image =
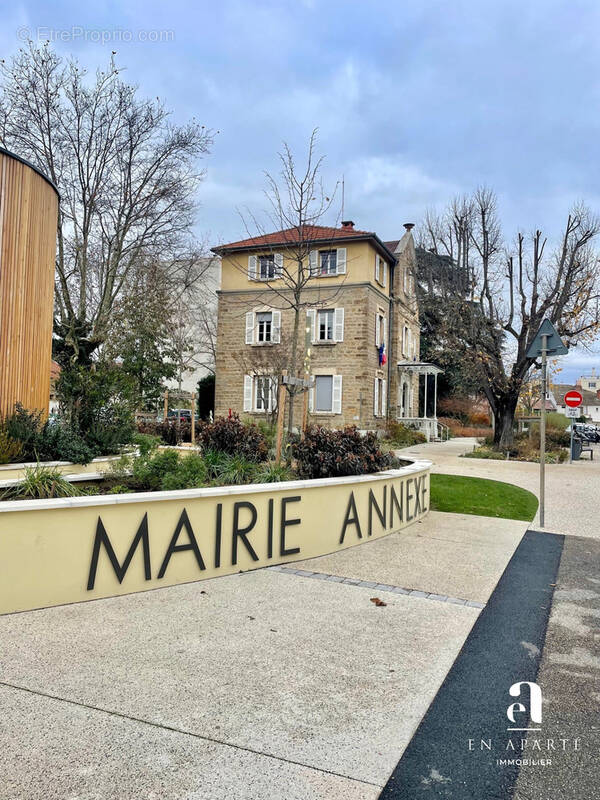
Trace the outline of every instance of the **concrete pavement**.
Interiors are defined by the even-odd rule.
[[[0,617],[0,702],[0,786],[10,787],[9,800],[76,798],[82,800],[269,798],[376,798],[436,694],[488,598],[525,531],[525,523],[432,513],[424,522],[401,533],[326,558],[295,565],[297,573],[269,569],[123,597]],[[375,606],[374,596],[386,605]]]
[[[600,448],[595,446],[595,460],[591,461],[586,458],[572,464],[546,464],[546,496],[545,531],[600,539],[596,501],[600,484]],[[511,483],[533,492],[539,498],[539,463],[468,458],[460,457],[466,452],[470,452],[477,444],[477,439],[465,438],[454,438],[446,442],[424,444],[398,450],[398,454],[430,459],[433,463],[432,472],[485,478]],[[530,526],[537,529],[539,522],[538,515]]]

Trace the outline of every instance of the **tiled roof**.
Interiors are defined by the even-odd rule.
[[[307,226],[301,231],[296,227],[229,243],[213,248],[214,253],[231,249],[239,249],[277,245],[294,244],[301,240],[308,241],[319,241],[342,240],[371,237],[376,237],[376,233],[349,228],[322,226]]]
[[[569,391],[577,391],[583,396],[583,405],[600,405],[600,400],[593,391],[583,390],[580,386],[564,384],[553,384],[552,390],[558,404],[559,405],[564,405],[564,395]]]

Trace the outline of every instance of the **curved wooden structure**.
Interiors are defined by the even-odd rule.
[[[55,185],[32,165],[0,147],[0,417],[12,412],[16,401],[31,410],[39,410],[47,415],[49,402],[54,280],[57,221],[59,196]]]

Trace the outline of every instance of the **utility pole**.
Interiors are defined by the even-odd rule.
[[[546,428],[546,406],[547,384],[547,358],[548,334],[541,334],[541,407],[540,430],[540,513],[539,517],[540,523],[540,527],[544,529],[545,495],[545,450]]]

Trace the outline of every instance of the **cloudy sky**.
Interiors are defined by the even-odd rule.
[[[220,132],[206,164],[207,176],[200,195],[198,230],[214,244],[246,235],[237,210],[247,207],[258,214],[265,208],[263,170],[277,171],[276,155],[284,140],[300,153],[312,129],[318,126],[320,151],[326,156],[325,183],[332,188],[344,175],[346,213],[360,228],[377,231],[382,238],[398,238],[403,221],[418,222],[426,207],[442,207],[453,195],[486,183],[497,191],[506,236],[539,227],[555,238],[572,202],[582,199],[600,213],[599,161],[600,107],[600,4],[595,0],[495,0],[342,1],[332,0],[224,0],[190,3],[160,0],[82,3],[69,0],[37,1],[4,7],[0,46],[5,59],[26,39],[53,39],[59,52],[75,54],[89,69],[105,64],[113,49],[130,82],[139,84],[142,93],[163,98],[178,122],[192,117]],[[570,353],[561,377],[569,381],[591,366],[600,366],[600,354]]]

